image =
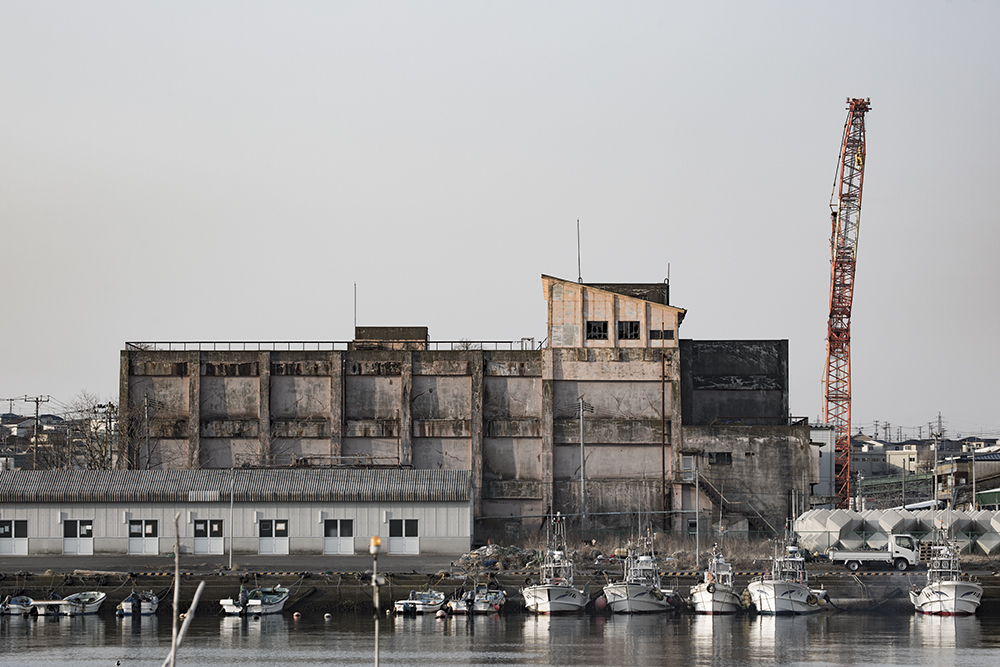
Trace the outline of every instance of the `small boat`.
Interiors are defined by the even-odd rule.
[[[158,608],[159,599],[153,591],[133,591],[116,607],[116,614],[120,616],[149,616],[155,614]]]
[[[530,612],[541,614],[581,612],[589,600],[584,591],[575,588],[573,584],[574,568],[573,561],[566,555],[565,518],[558,515],[551,520],[553,531],[553,535],[540,570],[540,580],[538,584],[530,583],[520,590],[526,607]]]
[[[506,595],[503,589],[491,582],[490,584],[478,584],[471,590],[465,591],[448,602],[448,611],[453,614],[478,614],[499,613],[506,601]]]
[[[441,609],[445,605],[446,597],[443,592],[435,591],[414,591],[410,592],[409,596],[405,599],[396,601],[394,605],[395,612],[399,614],[409,615],[424,614],[432,614]]]
[[[634,544],[629,543],[625,560],[622,581],[610,583],[604,587],[604,596],[611,611],[615,613],[642,613],[667,611],[673,609],[671,593],[661,588],[660,575],[655,565],[655,558],[652,547],[652,537],[646,536]]]
[[[733,582],[733,573],[731,564],[727,563],[717,546],[713,546],[713,550],[703,577],[703,581],[691,588],[690,594],[692,607],[696,613],[707,614],[733,614],[740,610],[740,598],[735,592]]]
[[[227,615],[260,615],[281,613],[290,593],[288,588],[280,587],[258,588],[247,591],[245,587],[241,585],[240,593],[238,599],[220,599],[220,604]]]
[[[63,601],[65,604],[60,613],[71,616],[75,616],[95,614],[99,613],[101,606],[106,598],[106,593],[99,591],[85,591],[67,596]]]
[[[8,595],[0,604],[0,614],[5,615],[26,615],[30,613],[33,607],[33,599],[27,596],[21,595],[12,597]]]
[[[910,599],[917,612],[935,615],[972,615],[976,613],[982,599],[983,587],[979,584],[961,573],[958,549],[951,543],[941,546],[933,546],[933,554],[928,568],[926,585],[919,590],[915,588],[909,592]]]
[[[771,573],[753,578],[747,586],[750,601],[760,614],[795,615],[818,613],[821,609],[821,603],[826,603],[826,590],[811,590],[808,585],[808,577],[805,567],[805,561],[797,546],[786,541],[783,549],[779,544],[772,558]]]

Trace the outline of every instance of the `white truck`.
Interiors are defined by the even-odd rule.
[[[828,560],[832,563],[843,562],[849,571],[856,571],[864,564],[880,563],[890,565],[899,571],[905,571],[908,567],[916,565],[919,561],[919,547],[915,538],[908,534],[892,534],[883,549],[850,551],[846,550],[828,549],[826,553]]]

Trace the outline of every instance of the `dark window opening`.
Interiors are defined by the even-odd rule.
[[[725,465],[732,464],[732,454],[728,452],[710,452],[708,455],[708,461],[710,465],[719,464],[723,464]]]
[[[418,520],[405,520],[405,537],[418,537]]]
[[[608,340],[608,321],[586,321],[586,338],[589,340]]]
[[[650,340],[674,340],[674,331],[669,329],[650,329]]]
[[[618,340],[638,340],[640,337],[640,329],[638,321],[620,321],[618,324]]]

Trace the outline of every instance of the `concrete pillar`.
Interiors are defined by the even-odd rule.
[[[330,425],[330,447],[329,456],[339,458],[342,454],[342,443],[344,427],[345,375],[344,371],[345,359],[345,353],[341,351],[332,351],[330,362],[331,373],[330,382],[330,409],[329,413]]]
[[[270,423],[270,375],[271,355],[270,351],[260,351],[258,355],[259,395],[259,412],[258,416],[259,422],[259,454],[261,462],[273,463],[270,458],[273,454],[272,449],[272,441]]]
[[[402,351],[400,355],[400,396],[398,421],[400,458],[400,465],[412,465],[412,412],[411,408],[412,382],[414,351]]]
[[[483,442],[483,433],[484,429],[483,416],[484,355],[482,351],[470,351],[471,391],[471,462],[474,510],[474,517],[482,517]]]
[[[554,436],[553,432],[554,408],[553,349],[548,347],[542,351],[542,390],[541,413],[541,469],[542,507],[544,512],[553,514],[554,478]]]
[[[188,441],[188,469],[194,470],[201,468],[200,453],[200,352],[196,350],[187,353],[187,369],[189,381]]]

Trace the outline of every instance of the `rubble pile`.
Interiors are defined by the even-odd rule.
[[[541,553],[531,549],[524,549],[514,546],[502,547],[498,545],[490,544],[474,550],[460,558],[456,564],[466,571],[491,570],[498,571],[514,571],[533,566],[541,559]]]

